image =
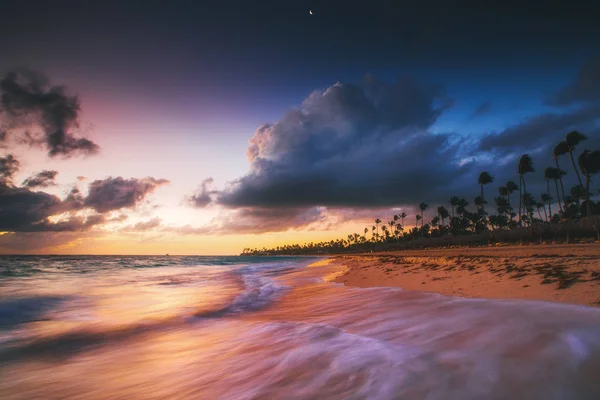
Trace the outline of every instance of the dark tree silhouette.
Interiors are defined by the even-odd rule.
[[[569,146],[566,141],[561,141],[555,146],[553,150],[553,154],[557,171],[561,171],[559,163],[559,157],[569,153]],[[566,208],[565,192],[562,178],[562,174],[559,179],[564,207]]]
[[[424,211],[428,208],[428,205],[425,203],[420,203],[419,206],[421,213],[421,227],[423,227],[424,222],[423,215]]]
[[[523,154],[520,159],[518,166],[518,173],[520,177],[520,182],[519,189],[520,193],[519,212],[519,222],[521,222],[521,206],[524,205],[523,198],[527,197],[526,184],[525,180],[524,175],[530,172],[534,172],[533,164],[532,159],[528,154]]]
[[[582,173],[585,177],[586,182],[585,185],[585,191],[586,213],[588,216],[592,215],[590,200],[590,192],[589,188],[591,177],[592,175],[600,173],[600,150],[592,151],[586,150],[578,157],[578,163]]]
[[[459,198],[456,196],[452,196],[454,197],[451,197],[450,201],[452,213],[452,217],[453,219],[455,215],[454,214],[455,207],[459,204]]]
[[[577,131],[573,131],[568,133],[566,137],[566,142],[568,146],[569,150],[569,154],[572,162],[573,167],[576,173],[580,187],[584,187],[583,183],[580,176],[578,169],[575,163],[575,158],[574,160],[573,152],[578,144],[582,141],[587,139],[586,136]]]
[[[485,212],[485,202],[484,189],[484,185],[486,185],[493,182],[494,178],[494,177],[487,172],[484,171],[479,175],[478,182],[480,186],[480,195],[482,199],[481,210],[482,214],[486,213]]]

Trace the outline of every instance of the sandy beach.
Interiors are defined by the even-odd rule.
[[[372,254],[366,254],[336,257],[334,262],[342,267],[334,280],[349,286],[366,287],[400,287],[407,290],[423,291],[468,298],[495,298],[540,300],[600,307],[600,242],[591,244],[524,246],[513,246],[419,250]]]

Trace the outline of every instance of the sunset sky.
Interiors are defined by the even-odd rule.
[[[0,7],[0,253],[165,254],[237,254],[245,248],[334,239],[370,227],[376,217],[386,220],[401,209],[408,213],[407,226],[414,222],[414,204],[446,205],[453,194],[471,199],[478,194],[477,175],[486,170],[496,177],[491,192],[508,180],[517,180],[516,159],[525,152],[532,155],[536,169],[530,184],[536,197],[544,190],[543,168],[553,165],[551,148],[570,130],[578,129],[590,137],[585,146],[600,148],[600,11],[591,1],[553,2],[540,6],[505,0],[489,5],[481,2],[321,1],[4,1]]]

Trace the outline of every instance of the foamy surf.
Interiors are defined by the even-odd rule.
[[[78,398],[95,399],[106,398],[315,399],[600,399],[600,309],[541,302],[476,300],[385,288],[357,289],[326,282],[319,278],[332,271],[326,263],[303,269],[311,260],[287,258],[194,260],[182,258],[177,263],[172,260],[134,261],[134,267],[123,265],[126,260],[110,260],[94,269],[90,260],[84,260],[85,275],[61,259],[62,273],[50,266],[35,279],[14,274],[0,282],[8,291],[2,291],[0,310],[31,309],[36,300],[43,300],[44,307],[3,325],[1,337],[7,337],[0,351],[0,396],[4,399]]]

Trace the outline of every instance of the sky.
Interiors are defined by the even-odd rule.
[[[520,2],[284,1],[174,1],[152,1],[3,1],[0,8],[0,253],[107,254],[236,254],[247,248],[342,238],[402,210],[410,215],[406,225],[412,224],[416,204],[446,205],[454,194],[471,200],[478,194],[477,175],[486,170],[495,177],[491,192],[508,180],[517,180],[516,161],[524,152],[532,155],[536,169],[527,185],[538,198],[544,189],[543,168],[553,165],[552,149],[569,130],[578,129],[589,137],[582,148],[600,149],[600,24],[600,10],[590,2],[548,2],[540,6]],[[564,158],[567,182],[573,186],[575,177]]]

